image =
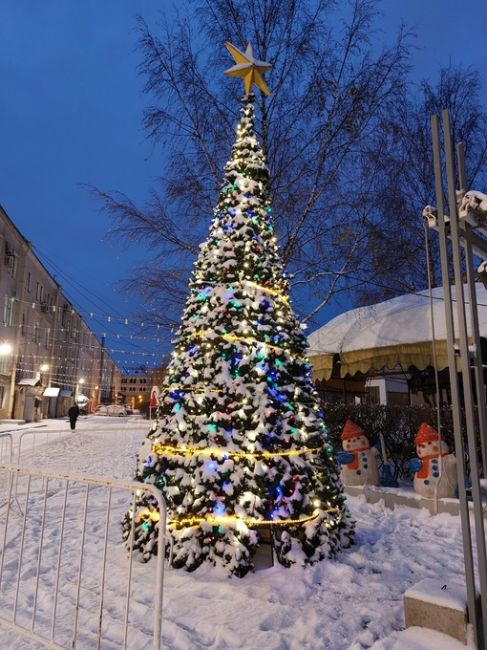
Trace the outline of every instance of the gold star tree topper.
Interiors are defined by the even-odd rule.
[[[250,94],[253,83],[266,95],[272,94],[261,75],[271,68],[271,64],[255,59],[253,55],[252,47],[249,43],[244,53],[229,42],[225,42],[225,46],[234,58],[236,64],[224,72],[225,76],[238,77],[243,78],[246,97]]]

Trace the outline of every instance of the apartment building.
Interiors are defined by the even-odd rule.
[[[122,401],[129,406],[137,409],[149,400],[151,385],[151,377],[146,369],[121,369],[120,392],[122,396]]]
[[[25,239],[0,205],[0,418],[24,419],[30,421],[65,415],[74,400],[85,410],[92,411],[100,401],[113,399],[120,381],[120,372],[104,347],[63,293],[62,288],[50,274],[35,254],[29,241]]]
[[[139,408],[149,403],[151,397],[150,393],[152,386],[162,386],[166,371],[166,366],[164,365],[157,368],[122,369],[120,376],[120,393],[122,402],[133,408]]]

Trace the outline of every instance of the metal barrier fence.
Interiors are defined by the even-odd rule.
[[[0,463],[5,464],[10,464],[14,462],[18,464],[24,461],[35,459],[35,452],[39,449],[60,440],[67,439],[72,436],[72,432],[59,429],[48,429],[46,425],[35,425],[29,429],[5,431],[0,433]]]
[[[12,463],[13,459],[13,436],[9,433],[2,433],[0,436],[0,464],[8,464]]]
[[[68,439],[74,435],[70,430],[51,429],[41,430],[33,428],[28,430],[21,431],[15,439],[16,444],[14,457],[17,464],[32,466],[35,465],[35,455],[37,450],[53,443]]]
[[[165,546],[166,508],[161,492],[153,486],[139,483],[43,472],[5,464],[0,466],[0,482],[7,487],[4,504],[0,512],[0,623],[21,635],[55,649],[70,648],[85,649],[102,648],[145,648],[160,649]],[[132,523],[136,519],[137,501],[141,494],[147,495],[160,514],[156,566],[133,562],[133,523],[129,550],[121,540],[121,521],[131,499]]]
[[[12,434],[3,432],[5,433],[0,434],[0,464],[11,464],[13,460],[13,438]],[[8,478],[4,475],[0,475],[0,509],[5,506],[7,502],[8,486]]]

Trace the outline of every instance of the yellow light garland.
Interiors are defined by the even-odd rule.
[[[163,445],[159,443],[155,443],[151,449],[158,455],[179,456],[194,456],[192,455],[206,456],[219,455],[237,458],[269,458],[287,456],[297,456],[308,453],[314,453],[323,450],[323,447],[307,448],[296,450],[292,450],[277,452],[243,452],[226,450],[223,448],[203,448],[185,447],[177,448],[167,445]]]
[[[315,511],[312,515],[297,519],[257,519],[250,517],[209,515],[206,517],[188,517],[180,519],[172,519],[168,521],[168,525],[173,525],[177,524],[190,526],[201,523],[207,523],[213,526],[220,525],[230,525],[241,522],[252,527],[267,525],[287,525],[302,524],[317,519],[321,513],[338,513],[339,517],[332,523],[337,524],[341,521],[341,513],[339,508],[328,508],[327,510]],[[138,514],[138,520],[151,521],[158,522],[160,518],[159,513],[154,510],[146,509]]]
[[[284,302],[289,303],[289,297],[281,292],[277,290],[269,288],[254,282],[247,280],[241,282],[245,284],[262,291],[278,297]]]
[[[207,392],[219,392],[225,390],[222,388],[198,387],[194,388],[185,386],[181,384],[174,384],[167,387],[163,387],[163,392],[170,392],[178,390],[189,392],[196,394],[203,394]]]
[[[268,293],[277,297],[286,303],[289,303],[290,298],[285,294],[279,291],[263,285],[257,283],[250,280],[240,279],[230,283],[231,284],[238,284],[247,285],[266,293]],[[210,286],[217,286],[218,283],[214,283],[203,280],[197,280],[197,283],[202,284],[206,284]],[[221,284],[226,284],[225,282],[221,282]]]
[[[210,338],[208,334],[212,334],[212,338],[221,338],[229,341],[240,342],[245,342],[249,344],[258,344],[269,348],[280,353],[285,353],[288,357],[304,361],[307,361],[306,357],[290,354],[288,350],[275,346],[264,341],[261,341],[252,337],[239,337],[228,333],[222,334],[218,334],[212,331],[206,331],[202,330],[200,331],[192,332],[191,336],[202,338]]]
[[[226,516],[208,515],[208,517],[193,517],[181,519],[173,519],[168,522],[170,524],[189,524],[190,526],[195,524],[204,522],[213,526],[220,525],[231,525],[235,523],[240,522],[250,526],[271,525],[301,524],[316,519],[319,515],[319,513],[312,514],[314,515],[299,519],[291,519],[281,520],[283,519],[270,520],[256,519],[248,517]]]
[[[152,520],[153,522],[157,522],[160,520],[160,516],[158,512],[154,510],[145,509],[145,510],[138,514],[138,520]]]

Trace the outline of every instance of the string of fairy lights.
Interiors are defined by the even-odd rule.
[[[300,447],[299,449],[285,450],[277,452],[259,451],[250,452],[234,451],[224,448],[200,447],[185,447],[184,445],[176,448],[172,446],[163,444],[157,442],[152,446],[152,451],[158,455],[173,456],[219,456],[223,458],[227,457],[236,459],[253,458],[251,459],[262,458],[271,458],[299,456],[310,453],[317,453],[323,451],[323,446],[310,448]]]
[[[155,368],[162,364],[162,354],[146,350],[148,343],[167,343],[167,333],[162,330],[162,337],[158,332],[161,327],[158,323],[151,330],[156,332],[156,336],[149,336],[141,333],[141,329],[146,328],[146,322],[106,313],[102,321],[103,316],[99,311],[79,306],[75,309],[72,302],[63,291],[60,304],[53,304],[53,297],[48,295],[45,300],[27,300],[17,297],[6,298],[11,306],[5,308],[4,321],[0,326],[1,338],[8,344],[12,339],[16,342],[12,347],[16,352],[13,358],[17,361],[12,371],[26,373],[36,371],[35,364],[49,365],[52,369],[49,375],[51,380],[69,380],[68,374],[90,374],[90,359],[103,354],[117,357],[117,364],[123,367],[149,366]],[[22,313],[22,322],[11,324],[14,303],[18,303],[26,309]],[[86,324],[86,317],[81,316],[81,311],[85,312],[89,320],[101,327],[102,331],[96,333]],[[106,304],[88,289],[82,289],[89,294],[89,300]],[[36,320],[32,323],[27,313],[33,309],[36,313]],[[115,324],[123,324],[124,332],[112,331]],[[125,341],[129,347],[119,346],[115,342]],[[68,278],[69,276],[58,269],[58,273]],[[42,253],[36,249],[36,254],[42,258]],[[69,366],[77,365],[76,371]],[[56,265],[49,259],[50,266]],[[81,287],[81,283],[75,282]],[[56,299],[59,303],[59,295]]]
[[[316,508],[313,514],[299,518],[289,518],[283,519],[276,517],[269,519],[250,517],[241,517],[234,515],[227,515],[209,514],[205,517],[199,517],[195,516],[178,518],[170,518],[167,523],[170,525],[189,526],[193,526],[197,524],[205,523],[211,526],[229,526],[241,524],[254,528],[254,527],[271,525],[276,526],[300,525],[317,519],[327,514],[336,514],[337,516],[331,520],[325,520],[324,524],[328,528],[336,526],[340,523],[342,516],[341,510],[337,507],[321,508],[318,509],[319,504],[313,504]],[[158,511],[152,509],[146,508],[137,513],[137,520],[143,522],[142,526],[145,531],[150,529],[149,521],[156,523],[161,519]]]
[[[162,403],[173,404],[172,411],[179,412],[188,394],[194,394],[201,405],[208,393],[223,393],[223,387],[202,385],[192,379],[190,387],[181,382],[178,356],[184,364],[186,359],[201,353],[205,359],[213,355],[217,343],[240,344],[259,363],[272,355],[267,366],[264,390],[279,402],[285,402],[284,407],[288,410],[302,412],[304,404],[296,405],[289,403],[289,396],[280,393],[277,374],[285,359],[304,363],[304,383],[309,380],[309,367],[304,356],[295,353],[296,349],[291,347],[291,341],[282,340],[281,335],[267,335],[271,340],[259,340],[253,333],[253,326],[247,324],[247,319],[253,315],[250,308],[245,308],[243,303],[247,297],[252,301],[258,300],[264,312],[275,307],[274,312],[278,332],[282,330],[286,319],[291,315],[289,298],[280,290],[240,276],[225,285],[221,290],[227,293],[224,307],[239,311],[239,328],[241,333],[230,332],[223,329],[182,328],[180,340],[176,346]],[[282,449],[278,451],[231,449],[226,446],[215,447],[210,444],[203,447],[162,442],[160,437],[152,437],[151,451],[144,463],[144,468],[151,468],[158,458],[172,459],[187,466],[186,459],[206,459],[206,471],[218,472],[219,463],[229,459],[236,461],[242,460],[276,462],[284,458],[304,458],[325,452],[330,458],[332,451],[329,445],[309,446],[301,444],[296,448]],[[324,505],[317,499],[313,500],[314,513],[299,517],[285,517],[278,507],[273,507],[268,518],[230,514],[219,496],[216,496],[211,512],[177,516],[173,512],[168,521],[170,526],[190,526],[207,524],[220,530],[220,526],[243,525],[254,527],[273,525],[302,525],[313,520],[333,515],[326,523],[327,527],[337,526],[341,520],[341,509],[329,501]],[[212,293],[213,287],[223,283],[209,281],[196,271],[196,279],[191,285],[204,285],[192,297],[198,314],[198,303],[207,303]],[[137,520],[145,531],[149,531],[152,523],[159,522],[159,514],[155,508],[145,508],[137,514]],[[242,356],[233,346],[229,355],[225,352],[221,358],[230,367],[237,367]],[[301,443],[307,438],[307,433],[295,427],[291,429]],[[217,434],[219,425],[210,421],[205,424],[210,434]],[[237,401],[243,404],[250,402],[248,397],[240,396]],[[189,316],[194,308],[190,301],[186,311]],[[295,398],[299,393],[301,388],[295,387],[293,392]],[[311,408],[319,413],[319,407],[315,402]],[[228,191],[237,189],[237,185],[231,184]],[[209,308],[204,304],[200,313]],[[237,290],[243,296],[235,298]],[[199,345],[195,345],[195,339],[202,341]],[[233,376],[238,378],[238,369]],[[279,499],[284,499],[281,489],[281,493]],[[217,209],[216,220],[220,216]],[[268,301],[274,299],[275,305]],[[295,442],[288,439],[288,444]]]
[[[96,332],[91,330],[95,336],[100,337],[114,338],[119,340],[153,342],[159,344],[164,344],[168,342],[169,335],[167,331],[167,326],[160,323],[149,323],[145,321],[111,313],[102,313],[87,308],[82,310],[89,318],[98,323],[104,328]],[[45,303],[10,297],[9,300],[27,305],[32,309],[38,310],[46,316],[46,310],[55,313],[60,313],[63,308],[55,305],[46,305]],[[234,284],[241,284],[267,292],[272,295],[276,295],[278,299],[285,303],[289,302],[289,297],[274,289],[260,285],[244,278],[235,280]],[[126,327],[137,328],[138,333],[141,329],[156,330],[156,335],[133,333],[112,332],[106,327],[110,325],[122,325]],[[65,328],[55,328],[41,324],[33,325],[27,323],[23,325],[19,324],[10,327],[28,328],[35,329],[41,332],[45,331],[56,332],[69,330]],[[372,280],[365,280],[365,283],[387,289],[395,289]],[[349,273],[343,272],[339,274],[352,279],[359,279]],[[193,284],[199,282],[210,285],[212,283],[207,280],[194,280]],[[107,351],[125,353],[125,350],[114,349],[110,350],[107,347]],[[68,313],[75,316],[78,312],[72,307]],[[435,300],[443,300],[443,296],[434,296]],[[422,296],[421,292],[411,292],[415,295]],[[5,327],[5,323],[0,323],[0,327]],[[68,331],[77,332],[76,328]],[[158,332],[162,332],[159,336]]]
[[[35,309],[39,313],[36,325],[38,332],[49,329],[50,322],[46,324],[46,318],[56,319],[56,327],[50,329],[56,333],[61,329],[69,330],[72,335],[71,346],[84,344],[75,339],[86,333],[85,327],[94,336],[104,340],[123,341],[132,349],[121,349],[112,345],[98,346],[107,352],[117,354],[117,362],[125,363],[127,359],[119,360],[121,355],[133,357],[132,351],[141,350],[147,360],[147,346],[153,343],[160,345],[167,344],[169,336],[166,324],[141,320],[121,313],[90,289],[86,287],[37,247],[35,245],[34,252],[47,268],[54,269],[55,276],[62,276],[62,281],[72,286],[81,299],[71,300],[64,290],[57,300],[58,304],[54,304],[53,298],[31,301],[17,298],[13,299],[23,304],[26,309]],[[63,328],[60,322],[63,316],[68,327]],[[82,322],[78,326],[78,317]],[[24,327],[33,326],[26,323]],[[100,329],[97,332],[93,325]]]
[[[36,300],[27,300],[16,297],[7,298],[13,303],[23,304],[28,306],[30,310],[34,310],[39,311],[42,315],[47,316],[50,314],[61,314],[64,312],[71,317],[80,316],[80,311],[84,312],[89,319],[97,319],[103,323],[112,324],[122,324],[120,325],[142,328],[148,327],[158,330],[165,329],[161,323],[150,323],[143,320],[138,320],[133,317],[121,316],[113,315],[109,313],[99,313],[89,309],[75,309],[73,306],[66,309],[64,305],[49,304]]]
[[[86,343],[78,342],[69,337],[64,340],[52,343],[52,339],[49,339],[46,345],[45,338],[41,346],[46,348],[54,346],[62,350],[67,347],[73,350],[78,349],[82,349],[87,353],[91,352],[99,354],[102,351],[137,356],[158,357],[162,356],[155,353],[136,349],[132,350],[104,345],[98,343]],[[32,337],[21,344],[27,345],[30,343],[41,343]],[[50,335],[55,335],[57,330],[50,330],[46,328]],[[70,334],[66,330],[58,330],[58,333],[63,333]],[[0,323],[0,329],[9,327]],[[33,356],[45,357],[46,355],[39,355],[33,354]],[[75,356],[71,358],[76,359],[79,357]],[[69,357],[63,356],[65,360]]]

